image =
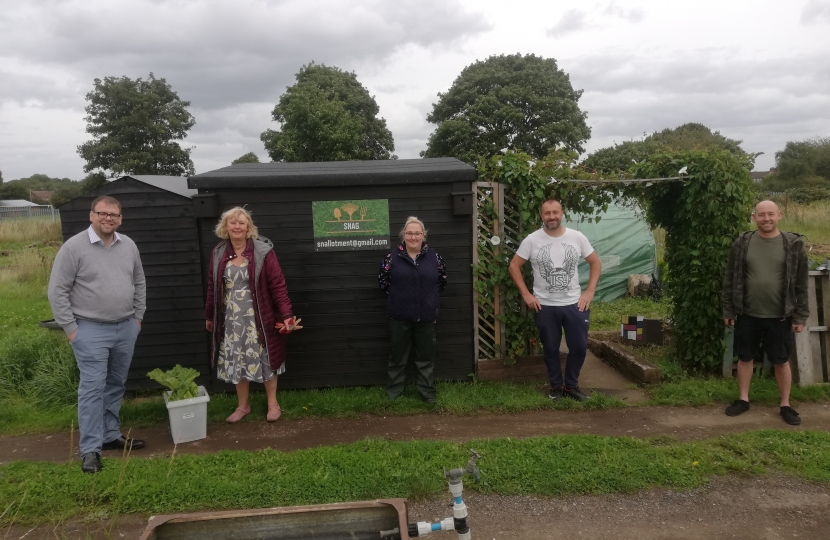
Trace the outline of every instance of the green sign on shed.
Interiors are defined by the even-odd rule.
[[[390,246],[389,241],[389,216],[388,199],[372,200],[318,201],[312,202],[312,211],[315,247],[317,251],[389,250]]]

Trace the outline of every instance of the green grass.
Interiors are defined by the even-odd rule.
[[[322,418],[350,418],[371,415],[385,416],[436,413],[463,415],[482,413],[512,413],[548,409],[571,410],[603,410],[626,406],[621,400],[597,394],[590,402],[582,404],[569,400],[554,403],[547,398],[542,384],[514,384],[507,382],[479,382],[475,383],[437,383],[438,405],[429,405],[422,402],[412,386],[398,400],[390,401],[382,387],[368,387],[282,391],[278,395],[285,419]],[[35,398],[24,396],[12,396],[0,400],[0,434],[15,435],[68,431],[77,416],[75,405],[42,407]],[[125,429],[168,422],[168,413],[159,389],[157,396],[125,401],[120,412]],[[208,421],[221,423],[237,407],[236,394],[214,394],[208,405]],[[264,392],[251,392],[252,413],[241,422],[260,422],[265,418],[266,400]]]
[[[387,400],[383,387],[370,387],[282,391],[278,395],[285,420],[312,418],[349,418],[371,416],[400,416],[432,413],[462,416],[485,413],[517,413],[541,410],[605,410],[631,406],[618,399],[598,394],[585,404],[567,400],[552,403],[546,396],[543,383],[517,384],[506,382],[478,382],[474,383],[438,383],[438,405],[428,405],[420,401],[414,389],[410,388],[396,401]],[[68,431],[76,420],[77,414],[75,405],[44,407],[33,397],[13,397],[0,399],[0,435],[17,435]],[[730,403],[738,394],[736,380],[682,378],[677,381],[646,387],[650,401],[639,405],[697,406]],[[168,422],[168,413],[159,392],[159,397],[142,397],[124,403],[121,410],[122,423],[126,429]],[[779,397],[774,378],[756,377],[752,382],[751,397],[754,404],[777,405]],[[208,405],[208,422],[221,423],[236,407],[236,397],[232,394],[215,394]],[[830,400],[830,384],[802,388],[794,385],[791,395],[794,404]],[[260,422],[264,420],[266,405],[264,392],[252,392],[251,397],[252,413],[241,422]]]
[[[807,236],[808,241],[825,244],[830,243],[830,221],[828,217],[830,213],[830,201],[824,200],[805,205],[791,203],[782,208],[784,216],[779,225],[782,230],[796,232]]]
[[[18,250],[32,244],[48,242],[49,243],[62,242],[61,227],[60,221],[52,222],[52,218],[19,218],[0,220],[0,250]]]
[[[590,307],[591,313],[590,330],[595,331],[603,331],[610,330],[619,331],[622,316],[642,315],[647,318],[665,319],[669,317],[671,310],[671,302],[669,298],[664,298],[658,302],[645,298],[622,298],[609,302],[593,302]]]
[[[698,406],[716,403],[728,403],[738,398],[738,387],[735,379],[726,379],[712,378],[706,379],[690,378],[675,382],[671,382],[653,386],[649,390],[650,399],[648,405],[693,406]],[[775,380],[771,377],[757,377],[753,378],[750,390],[750,399],[753,403],[769,405],[777,405],[781,401]],[[791,399],[796,407],[798,402],[807,402],[824,401],[830,399],[830,385],[819,385],[804,387],[794,385],[791,390]]]
[[[253,508],[404,497],[414,500],[447,495],[442,469],[465,465],[470,447],[481,453],[482,483],[464,482],[467,490],[508,495],[559,496],[569,494],[607,494],[657,487],[688,489],[704,485],[709,477],[734,473],[756,475],[776,470],[812,481],[830,482],[830,433],[768,430],[684,443],[665,437],[646,439],[577,435],[473,441],[462,445],[443,442],[392,442],[376,440],[285,453],[271,450],[254,452],[224,451],[207,455],[176,455],[171,458],[127,459],[104,459],[105,471],[96,475],[83,475],[76,463],[36,463],[22,461],[0,466],[0,508],[7,510],[0,523],[42,523],[93,514],[99,517],[130,513],[156,514],[213,509]]]
[[[830,213],[830,201],[824,200],[805,205],[790,203],[782,208],[784,216],[778,226],[783,230],[804,234],[809,257],[815,266],[822,263],[830,257],[830,221],[828,217]]]

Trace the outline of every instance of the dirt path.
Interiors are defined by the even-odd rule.
[[[177,453],[204,454],[224,449],[253,450],[268,448],[285,451],[359,441],[368,438],[382,438],[395,441],[424,440],[440,440],[459,442],[476,439],[507,437],[520,438],[556,434],[592,434],[612,436],[650,437],[665,434],[683,440],[711,438],[719,435],[757,429],[802,429],[830,431],[830,403],[801,404],[799,411],[804,422],[798,427],[787,426],[779,417],[777,407],[754,406],[750,411],[736,418],[725,417],[722,405],[693,408],[671,407],[634,407],[604,411],[577,412],[548,410],[514,414],[485,414],[467,417],[431,414],[408,416],[370,416],[348,419],[323,419],[281,420],[277,423],[249,422],[235,425],[212,424],[208,427],[208,439],[180,445],[175,449]],[[37,461],[66,461],[69,456],[70,437],[68,433],[14,437],[0,437],[0,464],[22,459]],[[170,454],[174,448],[168,425],[134,429],[130,435],[147,440],[147,448],[134,452],[133,457],[146,457]],[[119,452],[106,452],[106,456],[117,457]],[[72,452],[77,456],[77,447]]]
[[[475,539],[514,540],[571,540],[576,539],[663,540],[667,539],[702,540],[724,539],[757,540],[801,539],[824,540],[830,537],[830,486],[807,483],[793,478],[778,476],[746,479],[732,476],[713,479],[706,488],[682,492],[657,489],[628,494],[601,496],[578,496],[557,498],[517,497],[471,494],[465,503],[469,506],[471,530]],[[448,501],[435,501],[410,504],[410,521],[427,520],[448,515]]]
[[[560,540],[589,539],[640,540],[710,540],[714,539],[765,540],[795,539],[826,540],[830,535],[830,487],[783,476],[749,478],[731,477],[715,478],[704,488],[684,492],[656,489],[627,494],[600,496],[575,496],[551,498],[487,495],[468,492],[469,522],[475,540]],[[83,523],[79,522],[33,527],[15,526],[8,530],[0,530],[0,539],[56,540],[101,540],[115,538],[137,538],[147,525],[147,515],[125,515],[112,522]],[[451,515],[450,497],[409,503],[409,521],[435,521]],[[454,533],[437,533],[428,537],[437,540],[455,538]]]

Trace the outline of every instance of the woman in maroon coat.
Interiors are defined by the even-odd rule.
[[[216,367],[218,379],[235,384],[238,398],[238,407],[226,420],[230,423],[237,422],[251,411],[249,401],[249,386],[251,381],[264,383],[268,401],[267,421],[275,421],[282,415],[276,396],[278,375],[285,371],[285,335],[296,328],[284,277],[270,241],[260,237],[248,211],[240,207],[235,207],[223,213],[215,230],[216,235],[223,239],[213,250],[208,273],[207,303],[205,307],[206,329],[213,334],[211,350],[211,366]],[[282,326],[279,333],[275,326]]]

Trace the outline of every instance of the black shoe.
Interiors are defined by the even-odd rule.
[[[562,393],[563,397],[565,397],[581,402],[588,401],[590,398],[590,396],[584,393],[577,387],[573,389],[564,388]]]
[[[435,397],[431,397],[427,398],[425,397],[423,397],[421,398],[423,402],[428,404],[433,405],[437,404],[437,400]]]
[[[83,473],[95,473],[100,472],[103,468],[100,458],[100,454],[97,452],[89,452],[81,456],[82,462],[81,467]]]
[[[561,388],[557,389],[550,388],[552,389],[549,390],[548,397],[553,401],[557,401],[563,397],[563,392]]]
[[[798,413],[792,407],[788,406],[781,406],[780,409],[780,414],[786,423],[793,425],[801,425],[801,420]]]
[[[121,435],[118,438],[103,444],[102,446],[102,450],[124,450],[124,448],[135,450],[145,447],[145,441],[137,439],[127,439]]]
[[[737,416],[749,410],[750,406],[749,402],[742,400],[738,399],[725,409],[726,415],[732,417]]]

